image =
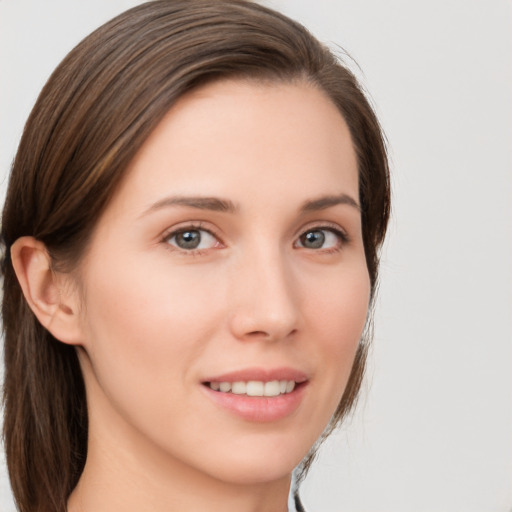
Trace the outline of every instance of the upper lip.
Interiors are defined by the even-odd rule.
[[[252,381],[259,381],[268,382],[278,380],[294,381],[298,383],[305,382],[308,378],[305,372],[295,369],[287,367],[275,368],[269,368],[253,367],[229,372],[212,376],[204,380],[204,382],[234,382],[241,381],[245,382]]]

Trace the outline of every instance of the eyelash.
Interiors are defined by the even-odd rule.
[[[321,252],[324,254],[329,254],[339,252],[348,243],[350,243],[350,239],[347,233],[338,226],[329,224],[323,224],[315,226],[311,226],[304,230],[301,230],[297,237],[297,241],[293,243],[295,247],[312,251]],[[188,250],[173,246],[169,243],[171,239],[179,235],[188,231],[202,231],[207,233],[216,239],[218,243],[223,244],[220,236],[210,229],[205,228],[203,223],[200,222],[196,223],[191,223],[168,232],[163,235],[161,241],[168,250],[179,253],[186,256],[201,256],[213,248],[201,249],[192,249]],[[327,231],[334,234],[339,240],[338,246],[328,249],[314,249],[296,245],[305,234],[315,231]]]

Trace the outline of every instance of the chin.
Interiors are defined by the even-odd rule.
[[[288,478],[297,465],[301,462],[311,448],[310,444],[299,446],[290,443],[282,442],[277,446],[273,446],[266,443],[266,446],[253,442],[251,447],[231,447],[228,452],[216,457],[216,460],[211,460],[213,469],[212,473],[217,478],[223,481],[241,485],[261,484]]]
[[[289,478],[292,472],[300,460],[295,464],[278,464],[277,466],[267,461],[259,463],[248,458],[244,463],[235,465],[229,468],[225,467],[219,467],[214,476],[219,480],[232,484],[245,486],[250,485],[257,485],[280,481],[280,480]]]

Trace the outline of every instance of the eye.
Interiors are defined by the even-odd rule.
[[[299,238],[297,244],[298,247],[302,247],[308,249],[335,249],[340,248],[343,242],[346,241],[346,236],[340,231],[330,228],[314,228],[316,229],[311,229],[303,233]]]
[[[220,244],[216,237],[206,230],[197,228],[186,228],[172,233],[166,237],[166,242],[170,245],[185,251],[204,250],[216,247]]]

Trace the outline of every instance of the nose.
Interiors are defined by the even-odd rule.
[[[246,258],[239,264],[237,270],[232,274],[231,289],[232,306],[229,321],[231,332],[238,340],[260,340],[276,341],[283,340],[294,334],[298,327],[299,321],[299,298],[293,274],[285,258],[277,251],[267,251],[261,250],[250,258]]]

